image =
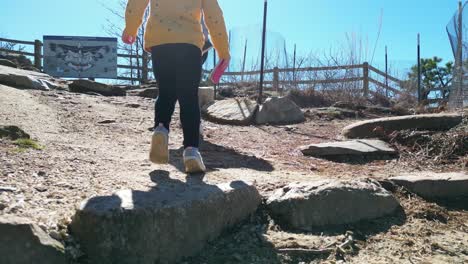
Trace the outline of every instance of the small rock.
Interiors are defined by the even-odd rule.
[[[35,189],[39,192],[46,192],[48,190],[47,187],[43,186],[36,186]]]
[[[128,103],[130,104],[126,104],[125,106],[131,108],[138,108],[142,106],[140,104],[132,103]]]
[[[43,171],[39,171],[37,174],[39,175],[37,176],[43,177],[47,176],[47,173]]]
[[[15,192],[17,189],[18,188],[6,186],[0,186],[0,192]]]
[[[116,123],[116,120],[102,120],[104,121],[99,121],[98,124],[109,124]]]

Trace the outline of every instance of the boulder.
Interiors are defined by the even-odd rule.
[[[107,197],[95,197],[85,201],[77,211],[70,226],[73,235],[79,242],[90,263],[110,264],[115,263],[127,264],[134,263],[144,264],[165,263],[175,263],[183,258],[195,255],[205,246],[207,242],[216,238],[225,230],[245,219],[257,209],[261,202],[261,198],[255,187],[242,182],[232,182],[228,184],[215,185],[199,184],[172,184],[165,186],[158,186],[148,192],[126,190]]]
[[[199,104],[202,108],[207,105],[213,103],[215,99],[214,96],[214,87],[200,87],[199,90]]]
[[[71,92],[82,93],[96,93],[105,96],[126,96],[126,91],[124,88],[105,84],[89,80],[83,80],[85,79],[81,80],[76,80],[72,82],[69,86],[69,88]]]
[[[448,199],[446,200],[462,198],[468,198],[468,176],[465,172],[455,173],[446,173],[424,172],[417,172],[419,173],[406,174],[391,178],[390,180],[396,184],[404,187],[424,198],[432,200],[433,199]]]
[[[346,127],[343,129],[342,133],[344,137],[352,139],[357,138],[373,138],[381,136],[383,130],[386,134],[395,131],[410,129],[421,130],[445,130],[456,126],[462,122],[462,114],[426,114],[424,115],[415,115],[395,117],[375,119],[359,122]]]
[[[246,99],[230,99],[218,101],[204,108],[203,111],[206,118],[214,122],[223,124],[242,125],[248,125],[252,123],[254,115],[258,108],[258,105],[253,101]]]
[[[30,135],[23,131],[23,130],[16,126],[4,126],[0,125],[0,138],[4,138],[7,137],[11,139],[12,140],[16,140],[22,138],[30,139]]]
[[[286,97],[273,97],[267,99],[260,107],[258,113],[256,114],[255,121],[258,124],[291,124],[300,123],[305,121],[304,113],[302,111],[293,101]]]
[[[13,62],[9,60],[5,59],[0,59],[0,65],[8,67],[17,68],[19,67]]]
[[[3,66],[0,65],[0,84],[2,84],[17,88],[30,89],[45,90],[49,90],[50,88],[47,81],[52,79],[52,77],[46,74],[9,67]]]
[[[372,181],[348,181],[324,180],[315,182],[301,183],[292,183],[283,188],[276,191],[267,201],[267,207],[275,221],[282,225],[293,229],[309,231],[322,227],[337,226],[354,223],[359,221],[379,218],[394,213],[397,209],[401,208],[396,198],[389,192],[382,188],[379,184]]]
[[[63,245],[59,242],[53,239],[37,225],[26,219],[13,216],[1,215],[0,218],[0,254],[1,258],[0,262],[6,264],[27,264],[36,263],[59,264],[67,263]]]
[[[356,140],[340,142],[332,142],[328,143],[312,144],[301,148],[301,152],[306,156],[321,157],[341,157],[346,156],[357,157],[372,156],[391,155],[395,155],[397,152],[389,146],[386,142],[379,140],[364,140]]]

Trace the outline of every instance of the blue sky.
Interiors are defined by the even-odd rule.
[[[319,56],[329,49],[342,47],[346,42],[346,34],[353,35],[367,44],[369,50],[373,50],[376,42],[380,17],[382,17],[382,27],[373,64],[382,67],[385,44],[389,49],[390,64],[401,72],[416,61],[416,36],[419,31],[421,35],[423,57],[439,56],[447,60],[453,59],[445,28],[449,20],[457,9],[458,0],[289,0],[269,0],[269,17],[268,24],[269,30],[282,36],[286,41],[287,48],[292,51],[293,44],[297,44],[300,54],[307,54],[311,52]],[[2,1],[0,12],[0,36],[10,38],[26,40],[42,39],[42,35],[67,35],[106,36],[104,29],[107,18],[119,23],[123,23],[107,11],[99,2],[116,7],[118,0],[16,0],[14,1]],[[224,11],[228,28],[235,31],[245,27],[260,27],[263,9],[263,0],[218,0]],[[367,60],[372,56],[368,55]]]

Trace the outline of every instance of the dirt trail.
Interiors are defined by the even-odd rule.
[[[0,124],[20,126],[46,148],[42,151],[32,150],[25,152],[17,152],[8,140],[0,140],[0,186],[14,187],[17,191],[0,193],[0,213],[18,215],[33,218],[43,227],[49,230],[55,229],[58,222],[73,215],[75,206],[84,199],[96,195],[108,195],[119,189],[147,190],[158,184],[151,179],[161,174],[184,181],[191,180],[181,171],[182,137],[177,111],[171,129],[171,164],[166,166],[153,166],[147,159],[151,133],[147,129],[153,125],[153,100],[136,97],[106,97],[76,94],[59,91],[24,91],[0,85]],[[305,157],[296,149],[302,145],[338,139],[341,129],[355,120],[309,120],[303,124],[288,126],[239,127],[218,125],[207,121],[203,122],[205,139],[200,147],[209,171],[202,179],[208,183],[215,183],[242,180],[256,183],[260,191],[264,195],[292,181],[304,181],[325,178],[359,178],[370,177],[383,179],[401,172],[417,171],[425,168],[411,167],[397,160],[350,164],[338,163]],[[369,250],[354,263],[376,262],[389,263],[377,251],[386,247],[390,257],[400,245],[382,239],[370,245]],[[466,228],[452,234],[437,233],[441,241],[457,241],[467,235]],[[286,260],[278,262],[269,262],[270,258],[266,257],[261,261],[243,262],[235,261],[230,263],[299,263]],[[207,259],[200,257],[205,263],[216,263],[215,253],[210,255],[213,249],[207,248]],[[453,171],[462,169],[448,165],[438,168],[442,171]],[[460,241],[466,256],[468,244],[465,240]],[[231,244],[234,238],[229,236],[225,238]],[[227,248],[224,254],[235,254]],[[408,227],[411,232],[420,232]],[[248,239],[246,246],[252,246]],[[458,218],[468,216],[464,213]],[[400,263],[412,263],[405,260]]]

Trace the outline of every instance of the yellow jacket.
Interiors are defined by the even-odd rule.
[[[230,59],[228,39],[223,14],[217,0],[129,0],[127,6],[125,17],[126,23],[126,33],[132,36],[136,36],[139,28],[142,23],[144,14],[147,7],[150,2],[150,14],[147,22],[145,34],[145,49],[149,50],[154,46],[173,43],[186,43],[193,44],[201,48],[204,46],[204,36],[202,30],[201,21],[202,11],[214,46],[217,51],[220,58],[225,59]]]

